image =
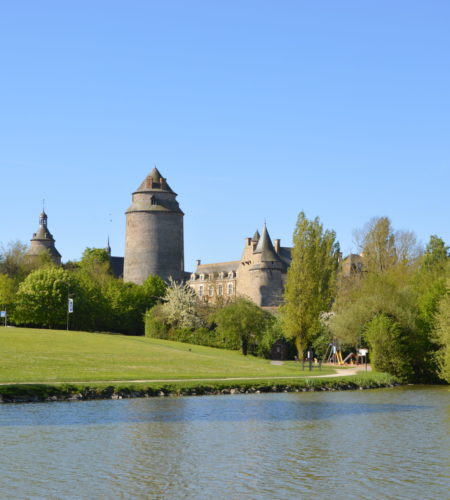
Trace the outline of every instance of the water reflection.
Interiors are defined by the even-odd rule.
[[[213,422],[228,422],[299,420],[323,420],[354,415],[367,415],[375,413],[397,413],[424,410],[430,407],[426,405],[407,404],[361,403],[332,401],[310,400],[311,396],[316,399],[317,395],[306,395],[302,394],[301,399],[280,400],[278,395],[261,395],[251,398],[247,395],[235,396],[212,396],[200,398],[171,398],[162,400],[148,399],[144,400],[140,399],[109,401],[44,403],[28,405],[18,416],[14,405],[3,407],[0,413],[0,426],[41,426],[92,425],[100,421],[105,424],[153,422]]]

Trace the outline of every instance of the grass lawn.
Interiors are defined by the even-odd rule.
[[[333,369],[328,367],[318,370],[302,372],[298,363],[286,362],[280,366],[270,364],[270,361],[252,357],[244,357],[238,352],[142,337],[81,332],[5,327],[0,327],[0,383],[33,382],[46,383],[76,381],[85,382],[89,381],[182,379],[186,380],[199,378],[254,377],[261,378],[303,376],[333,373]]]

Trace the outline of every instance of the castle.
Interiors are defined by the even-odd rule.
[[[291,248],[281,246],[279,239],[272,241],[265,224],[260,235],[258,230],[253,237],[246,238],[243,251],[240,260],[219,263],[203,264],[198,259],[195,271],[191,273],[184,272],[184,252],[183,213],[176,199],[177,194],[172,190],[167,181],[155,166],[132,195],[132,202],[125,214],[126,220],[125,257],[112,257],[109,242],[107,247],[113,271],[117,277],[123,277],[124,281],[142,284],[149,275],[157,275],[166,281],[171,278],[179,282],[185,282],[195,290],[201,300],[215,302],[226,302],[243,295],[262,307],[274,307],[280,305],[288,268],[291,261]],[[29,258],[35,258],[44,251],[49,253],[51,259],[57,264],[61,264],[61,256],[55,247],[55,241],[47,226],[47,215],[43,211],[40,216],[38,232],[34,233],[28,253]],[[360,264],[360,256],[351,255],[343,261],[343,270],[351,274]]]

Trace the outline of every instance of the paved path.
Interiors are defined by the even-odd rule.
[[[357,374],[365,371],[365,366],[359,367],[341,369],[337,369],[335,374],[314,375],[314,371],[310,376],[306,375],[296,376],[271,376],[249,377],[206,378],[182,379],[147,379],[125,380],[108,380],[68,381],[43,381],[21,382],[8,382],[0,383],[0,386],[9,385],[28,385],[41,384],[45,385],[70,384],[100,384],[139,383],[163,383],[186,382],[203,382],[226,381],[240,381],[263,380],[293,380],[313,378],[326,378],[348,376]],[[372,371],[369,365],[368,371]]]

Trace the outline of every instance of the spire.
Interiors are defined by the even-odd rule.
[[[258,230],[257,229],[253,236],[252,241],[252,242],[256,243],[258,242],[260,238],[260,234]]]
[[[169,185],[167,184],[166,180],[159,171],[156,166],[155,166],[147,177],[146,177],[137,190],[138,191],[142,191],[157,190],[173,192]]]
[[[273,245],[269,234],[267,230],[266,223],[264,226],[261,237],[259,239],[258,243],[254,252],[256,254],[261,254],[261,262],[276,261],[280,261],[280,258],[276,252]]]
[[[107,239],[107,244],[106,251],[107,251],[109,256],[111,256],[111,248],[110,244],[109,233]]]

